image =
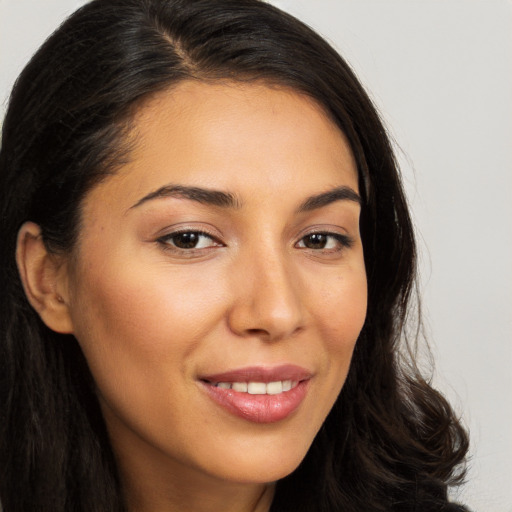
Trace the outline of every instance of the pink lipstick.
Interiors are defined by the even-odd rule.
[[[277,367],[248,367],[200,377],[204,388],[210,397],[229,412],[244,419],[257,423],[271,423],[283,420],[295,411],[301,404],[307,393],[309,382],[312,376],[311,372],[295,365],[282,365]]]

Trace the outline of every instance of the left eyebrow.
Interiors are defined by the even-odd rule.
[[[346,200],[355,202],[361,205],[362,201],[360,195],[351,188],[346,186],[341,186],[317,195],[311,196],[304,201],[299,207],[297,211],[300,213],[310,211],[324,207],[336,201],[344,201]]]

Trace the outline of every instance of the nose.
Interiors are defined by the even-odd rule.
[[[294,271],[292,262],[287,262],[286,255],[276,254],[271,254],[267,252],[263,254],[252,254],[250,258],[242,258],[240,263],[232,274],[233,279],[234,299],[228,315],[228,322],[231,330],[239,336],[246,337],[257,337],[265,341],[275,341],[291,337],[304,328],[304,307],[298,277]]]

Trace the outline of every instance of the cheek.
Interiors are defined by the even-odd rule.
[[[161,266],[128,265],[125,263],[104,268],[102,271],[90,272],[85,279],[78,281],[86,284],[79,288],[75,309],[77,313],[74,319],[77,329],[77,337],[85,342],[90,338],[94,338],[112,349],[135,350],[158,359],[162,351],[185,349],[195,341],[208,326],[209,321],[214,321],[218,315],[216,308],[220,301],[216,300],[223,291],[214,288],[214,283],[208,282],[208,278],[196,272],[197,275],[177,271],[169,267]]]
[[[317,307],[322,319],[322,326],[330,332],[329,338],[350,341],[356,339],[365,321],[367,306],[367,282],[364,267],[350,270],[334,279],[320,291],[316,298]]]
[[[344,384],[348,374],[353,353],[359,334],[365,321],[367,302],[367,284],[364,266],[358,264],[349,269],[344,268],[336,275],[325,276],[320,280],[321,275],[316,274],[316,283],[322,283],[321,287],[309,288],[316,291],[308,294],[309,311],[313,312],[315,327],[321,341],[321,346],[315,345],[315,355],[320,358],[319,373],[323,378],[318,380],[318,389],[315,395],[315,413],[310,416],[311,428],[314,436],[325,420],[336,400]]]
[[[117,261],[107,267],[98,266],[94,272],[89,271],[86,279],[78,279],[73,311],[75,334],[87,360],[102,402],[119,417],[124,418],[136,429],[144,432],[148,428],[145,419],[150,417],[155,424],[169,424],[169,407],[171,403],[177,408],[183,407],[180,397],[187,397],[183,383],[189,381],[194,371],[194,356],[219,320],[221,300],[210,300],[222,295],[222,290],[213,290],[214,283],[198,271],[192,279],[190,272],[184,273],[165,267],[121,263]],[[194,421],[201,422],[200,416]]]
[[[345,272],[335,279],[331,280],[329,285],[324,287],[313,299],[317,313],[318,327],[322,334],[329,360],[325,363],[328,364],[343,384],[349,367],[353,351],[366,317],[367,303],[367,284],[364,266],[359,265],[349,272]]]

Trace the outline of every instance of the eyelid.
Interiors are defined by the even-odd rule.
[[[202,234],[216,240],[216,241],[221,242],[223,235],[213,226],[207,223],[200,222],[183,222],[171,225],[159,230],[154,236],[155,241],[156,240],[183,233],[188,233],[190,232]]]

